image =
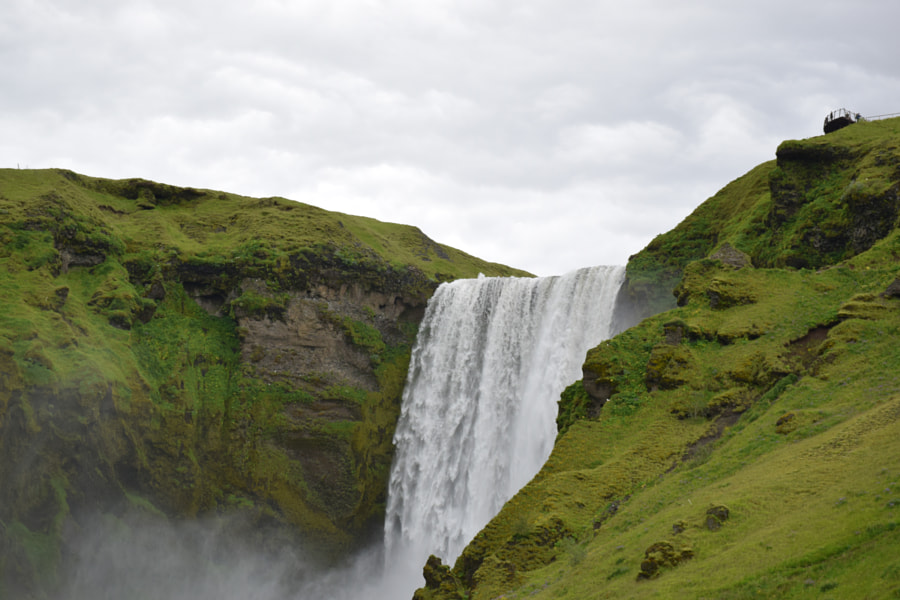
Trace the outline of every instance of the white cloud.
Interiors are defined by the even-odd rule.
[[[98,176],[143,178],[261,196],[282,195],[327,208],[419,225],[432,238],[486,258],[548,275],[593,263],[621,263],[723,185],[770,157],[781,139],[818,135],[825,112],[843,106],[868,114],[900,111],[900,78],[892,62],[896,47],[892,28],[900,9],[875,0],[859,1],[852,9],[875,18],[846,19],[846,3],[763,2],[558,0],[490,1],[324,0],[246,2],[198,0],[9,0],[0,7],[0,131],[0,166],[63,167]]]
[[[562,130],[560,134],[560,154],[566,160],[589,163],[604,171],[626,168],[634,169],[668,156],[672,156],[678,151],[681,140],[679,133],[671,127],[656,122],[625,122],[612,125],[592,124],[582,124]]]

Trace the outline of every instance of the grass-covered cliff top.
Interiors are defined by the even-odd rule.
[[[416,227],[381,222],[374,219],[333,212],[282,198],[256,199],[215,191],[176,187],[139,179],[111,180],[84,176],[65,170],[24,170],[0,169],[0,223],[13,231],[41,231],[56,238],[57,246],[67,243],[77,248],[107,250],[122,255],[148,255],[161,260],[176,256],[182,261],[257,263],[274,271],[287,270],[292,256],[323,251],[334,253],[343,263],[380,262],[398,268],[414,267],[433,280],[474,277],[480,272],[492,275],[528,275],[522,271],[478,259],[429,239]],[[29,269],[54,258],[54,252],[34,247],[27,257]],[[23,239],[15,238],[4,243],[25,244]]]
[[[638,287],[668,273],[672,309],[647,319],[587,353],[583,379],[568,387],[560,401],[558,442],[543,469],[468,546],[451,570],[432,559],[424,570],[429,585],[417,592],[417,598],[571,598],[714,598],[723,600],[785,598],[900,598],[900,294],[900,120],[857,124],[827,136],[781,144],[775,161],[758,166],[707,201],[674,230],[658,237],[629,263],[629,274]]]
[[[727,185],[701,205],[673,230],[658,236],[643,250],[631,258],[627,266],[632,296],[645,304],[643,313],[648,314],[673,306],[673,300],[669,292],[680,278],[681,272],[688,263],[705,257],[727,244],[746,254],[755,267],[819,268],[836,263],[866,250],[893,229],[898,212],[898,182],[900,178],[900,118],[880,121],[862,122],[828,135],[802,140],[785,141],[777,149],[776,160],[763,163]]]

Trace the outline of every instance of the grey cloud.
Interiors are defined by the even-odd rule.
[[[178,2],[10,0],[0,10],[0,76],[7,86],[0,98],[0,165],[63,166],[106,177],[140,176],[181,185],[225,189],[251,195],[282,195],[324,207],[419,225],[433,238],[490,259],[549,275],[593,263],[621,263],[723,185],[772,155],[781,139],[818,135],[825,113],[844,105],[867,114],[899,111],[900,77],[891,63],[897,47],[891,29],[900,9],[875,0],[854,3],[853,11],[874,17],[848,20],[846,3],[764,2],[589,2],[582,0],[512,2],[365,0],[339,2],[266,0],[250,3],[183,0]]]

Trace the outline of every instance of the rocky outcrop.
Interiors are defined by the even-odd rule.
[[[710,259],[722,262],[722,263],[735,268],[742,268],[747,266],[751,266],[751,259],[746,253],[742,252],[726,241],[724,244],[709,256]]]
[[[423,570],[423,576],[425,580],[425,587],[415,592],[414,600],[429,600],[433,595],[438,594],[440,598],[446,598],[450,600],[464,600],[467,596],[465,589],[459,580],[454,576],[449,567],[443,564],[440,558],[430,555]]]
[[[694,554],[692,549],[688,547],[684,548],[676,548],[670,541],[661,541],[653,544],[645,550],[645,556],[640,566],[641,570],[637,577],[638,581],[655,578],[659,576],[663,568],[669,568],[677,566],[684,561],[693,558]]]

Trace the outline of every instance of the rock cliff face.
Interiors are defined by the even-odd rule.
[[[414,228],[337,214],[280,199],[257,200],[136,180],[115,181],[87,178],[68,171],[0,171],[0,470],[0,597],[41,597],[54,591],[60,565],[72,559],[70,543],[98,512],[112,518],[135,510],[177,520],[207,515],[229,515],[265,544],[277,539],[301,546],[327,563],[358,547],[382,522],[393,435],[411,346],[428,297],[441,280],[484,274],[522,274],[436,244]]]

